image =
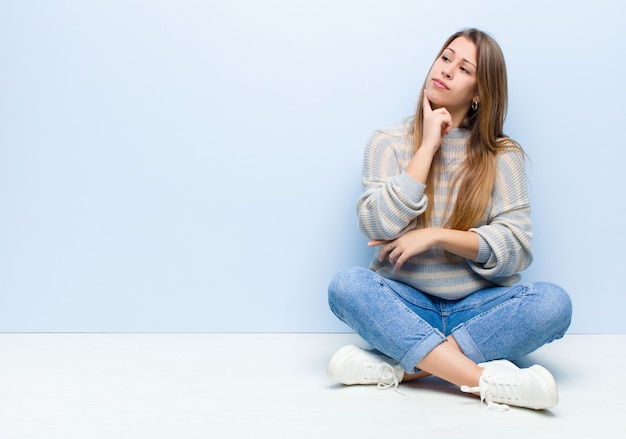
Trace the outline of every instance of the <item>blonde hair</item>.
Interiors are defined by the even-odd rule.
[[[464,37],[475,44],[477,52],[477,85],[480,103],[476,111],[470,107],[460,127],[470,130],[467,159],[455,183],[461,180],[454,208],[445,227],[458,230],[468,230],[478,224],[485,215],[490,201],[496,173],[496,155],[503,150],[514,148],[523,152],[520,145],[503,134],[503,126],[506,115],[508,100],[506,65],[500,46],[491,36],[477,29],[466,29],[451,35],[444,44],[437,57],[441,56],[444,50],[458,37]],[[413,126],[414,150],[418,149],[422,140],[423,118],[422,99],[419,99]],[[432,201],[434,193],[434,186],[439,152],[437,152],[426,182],[426,194]],[[429,223],[433,203],[431,202],[422,219],[424,226]],[[422,87],[420,97],[424,92],[426,81]],[[447,199],[448,206],[452,205],[452,199]]]

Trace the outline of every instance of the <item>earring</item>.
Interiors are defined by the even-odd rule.
[[[478,107],[478,102],[474,101],[472,101],[471,107],[473,111],[476,111]]]

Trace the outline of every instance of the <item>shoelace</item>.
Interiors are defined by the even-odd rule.
[[[377,382],[377,387],[380,389],[387,389],[393,387],[395,392],[403,396],[406,396],[398,390],[399,381],[392,366],[386,363],[379,363],[374,370],[375,376],[378,377]]]
[[[496,403],[492,401],[491,389],[489,387],[487,383],[481,383],[484,385],[475,387],[461,386],[460,391],[467,393],[479,393],[480,397],[481,403],[486,402],[488,409],[494,411],[503,412],[509,410],[509,405]]]

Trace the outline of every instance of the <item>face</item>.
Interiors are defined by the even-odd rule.
[[[477,86],[477,52],[475,44],[464,37],[458,37],[449,44],[434,63],[428,76],[426,87],[428,97],[434,107],[444,107],[452,114],[466,113],[473,100],[479,101]]]

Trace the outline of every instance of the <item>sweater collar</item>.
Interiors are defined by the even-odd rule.
[[[470,133],[470,131],[464,128],[454,128],[443,138],[447,139],[458,139],[465,138],[469,137]]]

